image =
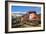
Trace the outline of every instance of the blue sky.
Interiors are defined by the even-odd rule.
[[[41,13],[41,7],[37,7],[31,6],[12,6],[11,11],[14,12],[23,12],[32,11],[36,11],[37,13]]]

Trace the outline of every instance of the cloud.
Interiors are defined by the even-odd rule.
[[[16,15],[17,16],[21,16],[27,13],[28,12],[22,12],[16,11],[18,12],[12,12],[13,15],[14,13],[14,17]]]
[[[22,14],[26,14],[28,12],[24,12],[16,11],[17,12],[13,12],[11,13]]]

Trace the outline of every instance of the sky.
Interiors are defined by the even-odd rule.
[[[20,13],[31,11],[36,11],[38,14],[41,13],[41,7],[37,7],[31,6],[12,6],[11,11],[17,13],[17,12]]]

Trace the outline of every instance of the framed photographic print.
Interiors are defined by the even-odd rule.
[[[8,33],[19,32],[30,32],[41,31],[45,31],[45,3],[39,2],[30,2],[18,1],[6,1],[5,4],[5,31],[6,33],[10,32]]]

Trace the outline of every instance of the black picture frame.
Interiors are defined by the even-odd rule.
[[[5,1],[5,33],[14,33],[25,32],[34,32],[41,31],[45,31],[45,16],[44,18],[43,16],[44,21],[43,19],[44,25],[43,30],[34,30],[30,31],[32,30],[28,31],[18,31],[8,32],[8,2],[14,2],[23,3],[27,3],[38,4],[43,4],[43,9],[44,13],[43,11],[44,17],[45,15],[45,3],[43,2],[31,2],[19,1]]]

